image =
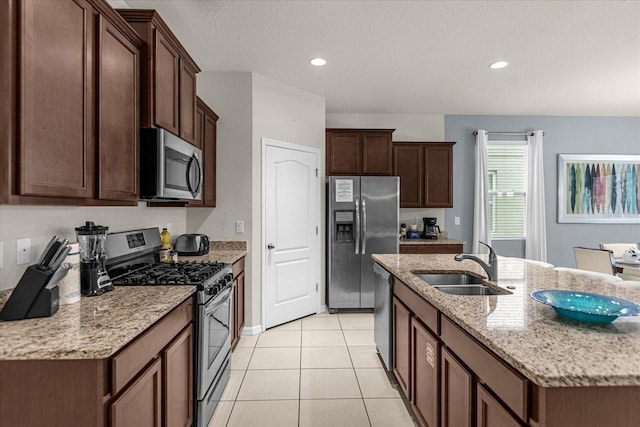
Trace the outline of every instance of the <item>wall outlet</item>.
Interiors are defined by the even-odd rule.
[[[455,216],[454,219],[454,225],[460,225],[460,218],[459,216]]]
[[[171,235],[172,233],[172,225],[171,223],[167,223],[166,226],[167,230]]]
[[[31,255],[31,238],[24,238],[22,239],[17,239],[17,253],[16,255],[17,261],[16,265],[30,264],[32,258]]]
[[[244,233],[244,221],[236,221],[235,224],[235,231],[237,234],[241,234]]]

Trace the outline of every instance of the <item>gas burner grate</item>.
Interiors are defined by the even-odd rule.
[[[226,264],[217,262],[213,262],[179,261],[180,262],[162,263],[157,263],[119,277],[113,280],[114,285],[200,285],[215,275],[224,268]]]

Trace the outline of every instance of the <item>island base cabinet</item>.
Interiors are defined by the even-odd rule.
[[[412,380],[411,385],[411,403],[417,419],[423,427],[438,427],[439,391],[439,341],[415,318],[411,318],[411,325],[412,350],[411,365]]]
[[[481,384],[477,384],[477,420],[476,427],[519,427],[523,425],[507,411]]]
[[[393,371],[400,387],[407,399],[411,398],[409,391],[410,381],[409,383],[410,365],[410,355],[411,313],[395,296],[393,299],[393,323],[394,327],[393,340]]]
[[[473,377],[456,359],[451,353],[442,347],[441,354],[441,427],[473,427],[473,421],[472,404],[473,398],[472,389],[473,381]]]
[[[136,427],[140,426],[159,427],[162,425],[161,417],[162,385],[161,360],[157,359],[147,370],[112,403],[110,413],[110,427]]]
[[[528,425],[532,427],[590,427],[613,426],[639,426],[638,415],[638,402],[640,402],[640,386],[578,387],[546,388],[532,385],[532,412]]]

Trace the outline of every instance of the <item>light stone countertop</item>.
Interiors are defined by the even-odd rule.
[[[246,241],[210,241],[210,253],[200,256],[180,256],[179,261],[214,261],[233,264],[234,263],[247,255],[247,246]]]
[[[50,317],[0,322],[0,360],[71,359],[103,359],[111,356],[196,292],[196,286],[181,286],[116,286],[114,290],[97,297],[82,296],[79,302],[61,306],[56,314]],[[12,290],[0,292],[0,307],[4,305]]]
[[[409,246],[414,245],[464,245],[465,241],[453,239],[443,238],[437,239],[403,239],[399,241],[400,246],[405,245]]]
[[[499,276],[498,287],[516,286],[509,295],[487,296],[464,296],[447,294],[439,291],[415,276],[412,272],[461,272],[486,277],[485,271],[472,261],[455,262],[452,255],[373,255],[373,259],[379,263],[461,327],[534,383],[544,387],[599,386],[640,386],[640,317],[619,318],[610,324],[598,325],[564,319],[558,316],[551,307],[535,301],[528,296],[531,291],[543,289],[570,289],[597,293],[640,302],[640,290],[633,290],[571,274],[529,264],[513,258],[498,257]]]

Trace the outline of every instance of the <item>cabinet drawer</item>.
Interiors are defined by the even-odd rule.
[[[442,315],[441,324],[441,338],[444,344],[452,350],[478,377],[480,382],[485,384],[517,415],[523,420],[527,420],[527,413],[528,385],[526,379],[516,372],[505,363],[492,354],[446,317]]]
[[[193,305],[191,297],[189,298],[156,323],[111,359],[111,376],[112,394],[115,395],[145,367],[152,359],[158,355],[161,351],[193,318]]]
[[[241,272],[245,270],[245,259],[244,257],[239,260],[234,263],[233,263],[232,267],[233,277],[236,278]]]
[[[439,334],[438,321],[438,313],[437,309],[427,302],[401,281],[394,277],[394,288],[393,292],[395,296],[405,304],[410,310],[417,317],[437,335]]]

